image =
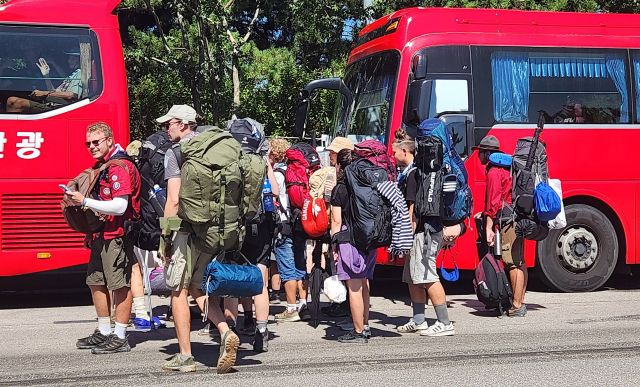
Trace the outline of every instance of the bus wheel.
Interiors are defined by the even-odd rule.
[[[565,207],[567,226],[560,230],[550,230],[548,237],[537,244],[537,270],[545,284],[561,292],[581,292],[592,291],[604,285],[611,275],[616,265],[619,249],[616,231],[609,219],[601,212],[593,207],[581,204],[573,204]]]

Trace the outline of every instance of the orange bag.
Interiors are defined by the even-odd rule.
[[[323,198],[313,198],[309,197],[305,200],[301,215],[301,221],[303,229],[308,236],[312,238],[319,238],[327,233],[329,226],[329,222],[326,205]]]

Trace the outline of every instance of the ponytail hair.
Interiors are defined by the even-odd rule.
[[[416,149],[415,140],[409,136],[404,128],[398,128],[395,133],[395,138],[392,145],[394,149],[403,149],[414,155]]]

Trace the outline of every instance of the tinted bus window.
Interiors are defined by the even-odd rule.
[[[437,47],[431,47],[420,51],[427,54],[427,74],[467,74],[471,73],[471,63],[469,51],[469,46],[439,46]]]
[[[481,105],[483,113],[478,117],[478,121],[489,127],[494,123],[536,123],[539,111],[543,111],[548,122],[574,124],[592,123],[597,124],[630,123],[630,85],[627,79],[627,57],[624,51],[616,50],[524,49],[477,47],[474,56],[474,86],[477,92],[476,98],[477,106]]]
[[[632,64],[634,72],[634,84],[635,98],[635,102],[636,122],[640,122],[640,53],[635,52],[632,57]]]
[[[99,56],[96,37],[89,29],[75,28],[66,28],[7,26],[0,26],[0,113],[21,114],[36,114],[55,110],[87,98],[92,99],[100,94],[102,85]]]

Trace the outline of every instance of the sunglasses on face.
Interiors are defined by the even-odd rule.
[[[85,146],[88,148],[89,148],[93,145],[95,147],[99,146],[102,142],[108,138],[109,137],[103,137],[102,139],[85,142]]]

